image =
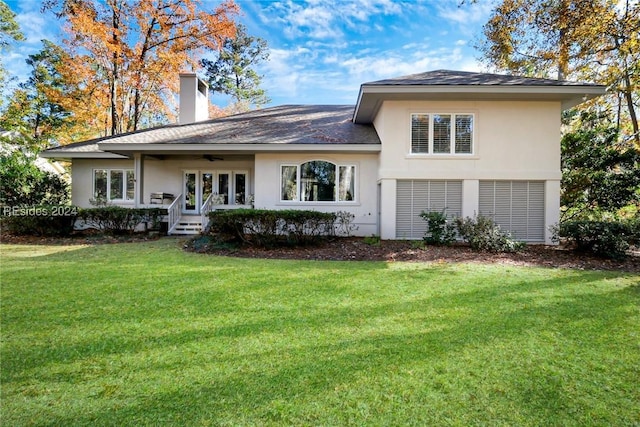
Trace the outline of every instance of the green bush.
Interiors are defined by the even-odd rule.
[[[106,206],[93,208],[81,209],[77,217],[84,221],[87,226],[94,228],[109,234],[132,234],[140,224],[145,224],[146,229],[158,229],[162,218],[167,213],[165,208],[128,208],[116,206]]]
[[[324,238],[346,232],[351,229],[350,222],[353,218],[352,214],[338,213],[328,213],[306,210],[272,210],[250,209],[239,209],[235,210],[219,210],[209,213],[210,221],[207,233],[215,235],[224,240],[231,241],[237,241],[263,247],[271,247],[283,245],[294,246],[306,245],[318,242]]]
[[[77,215],[78,209],[72,206],[24,206],[20,207],[2,207],[3,214],[2,225],[11,233],[19,235],[50,236],[67,236],[72,233]]]
[[[456,224],[458,232],[462,239],[469,244],[472,249],[480,251],[499,252],[516,252],[521,250],[525,247],[525,243],[514,240],[509,233],[501,230],[499,226],[490,218],[478,215],[474,218],[469,217],[456,219]]]
[[[561,238],[566,239],[568,243],[574,244],[576,250],[590,253],[605,258],[620,260],[624,259],[627,255],[626,253],[630,245],[630,241],[634,240],[637,236],[638,231],[633,229],[639,223],[636,221],[592,221],[584,220],[582,221],[569,221],[561,223],[556,233],[556,239]]]
[[[64,205],[69,199],[69,184],[60,176],[40,169],[35,163],[36,155],[32,153],[26,153],[20,150],[16,150],[12,152],[0,154],[0,206],[41,206]]]
[[[449,222],[444,210],[442,212],[432,211],[427,212],[423,210],[420,215],[427,223],[427,230],[424,237],[425,243],[432,245],[449,245],[455,241],[456,237],[456,226]]]

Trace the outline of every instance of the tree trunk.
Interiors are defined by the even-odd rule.
[[[640,134],[637,116],[635,111],[635,107],[633,102],[632,93],[631,87],[632,87],[628,69],[625,65],[624,75],[624,79],[626,87],[624,91],[625,100],[626,100],[629,112],[630,119],[632,124],[633,133],[633,137],[636,144],[640,147]]]
[[[117,94],[117,82],[119,70],[118,69],[118,59],[117,50],[114,50],[112,57],[112,73],[110,85],[110,97],[111,119],[111,135],[117,134],[117,129],[118,117],[116,104]],[[118,36],[116,31],[119,27],[119,22],[115,6],[114,4],[112,7],[112,38],[114,45],[114,47],[118,45]]]

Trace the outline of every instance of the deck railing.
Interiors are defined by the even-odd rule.
[[[179,194],[169,206],[167,209],[168,213],[168,234],[171,234],[174,228],[179,221],[181,217],[182,209],[182,194]]]
[[[202,230],[203,232],[206,228],[209,222],[209,215],[207,215],[211,212],[212,208],[212,202],[214,194],[212,192],[207,198],[201,207],[201,218]]]

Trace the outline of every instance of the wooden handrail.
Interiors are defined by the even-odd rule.
[[[171,233],[180,219],[182,212],[182,194],[179,194],[169,206],[167,209],[168,213],[168,234],[172,234]]]
[[[203,232],[206,228],[209,222],[209,212],[211,212],[212,208],[212,200],[214,195],[212,192],[207,198],[203,204],[200,211],[201,213],[201,218],[202,230]]]

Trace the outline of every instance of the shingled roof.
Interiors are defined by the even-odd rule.
[[[396,100],[437,101],[547,101],[560,102],[562,109],[568,109],[586,100],[604,94],[606,90],[605,86],[588,83],[564,81],[485,73],[443,70],[438,70],[422,73],[370,82],[362,84],[353,118],[355,123],[367,124],[372,122],[383,102]]]
[[[180,150],[191,148],[208,151],[237,149],[244,151],[262,151],[266,145],[285,148],[292,145],[355,146],[380,145],[380,140],[372,125],[356,125],[352,122],[353,106],[337,105],[308,106],[302,105],[285,105],[184,125],[168,125],[115,136],[107,137],[51,149],[42,153],[47,157],[64,157],[65,153],[72,157],[95,150],[97,157],[97,152],[107,152],[125,153],[129,151],[147,151]]]
[[[434,71],[426,72],[399,77],[364,83],[363,86],[383,86],[404,85],[409,86],[416,85],[475,86],[590,86],[599,87],[596,84],[558,80],[536,78],[486,73],[443,70],[436,70]]]

